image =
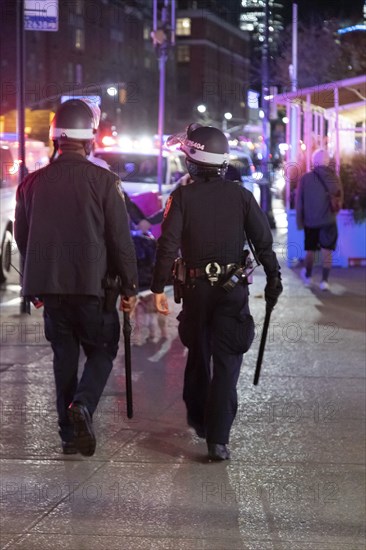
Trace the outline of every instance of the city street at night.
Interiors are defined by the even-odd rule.
[[[297,268],[288,269],[282,256],[287,231],[279,227],[273,234],[283,269],[284,291],[273,314],[259,385],[252,384],[264,312],[264,273],[257,267],[251,291],[251,308],[256,324],[256,338],[245,358],[238,386],[239,408],[230,439],[231,461],[208,463],[206,444],[187,427],[181,393],[186,352],[177,335],[178,304],[165,322],[152,311],[147,292],[141,297],[134,320],[132,356],[134,415],[130,421],[126,415],[123,338],[112,374],[95,416],[97,451],[92,458],[62,455],[57,431],[51,351],[43,335],[42,310],[32,309],[32,316],[19,314],[17,278],[13,271],[11,283],[1,293],[2,333],[1,376],[1,549],[35,550],[205,549],[210,550],[364,550],[365,537],[365,268],[332,269],[332,292],[304,288]]]
[[[0,550],[366,550],[366,0],[57,0],[0,0]]]

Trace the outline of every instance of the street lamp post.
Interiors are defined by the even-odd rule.
[[[19,183],[22,181],[26,174],[25,153],[25,81],[24,76],[25,44],[24,15],[24,0],[19,0],[17,3],[17,84],[18,88],[17,103],[17,123],[18,145],[18,157],[21,161],[18,173],[19,175]]]
[[[175,41],[175,0],[164,0],[162,3],[160,21],[158,24],[158,0],[154,0],[153,9],[153,31],[151,34],[158,58],[159,62],[159,102],[158,125],[159,152],[158,161],[158,187],[160,195],[162,191],[163,175],[163,143],[164,125],[165,103],[165,68],[168,55],[168,51],[169,47],[174,45]],[[169,13],[167,12],[170,4],[170,22],[168,21]]]
[[[222,131],[225,132],[227,131],[227,122],[232,119],[232,113],[230,112],[226,112],[224,115],[224,117],[222,123]]]
[[[24,77],[25,69],[24,65],[25,57],[25,41],[24,18],[24,0],[19,0],[17,3],[17,10],[16,14],[17,18],[17,33],[16,37],[17,43],[17,83],[18,87],[17,106],[17,124],[18,146],[18,157],[20,160],[20,164],[18,174],[19,179],[18,184],[22,181],[26,175],[25,150],[25,81]],[[24,297],[23,297],[20,304],[20,314],[30,313],[30,302]],[[24,269],[24,264],[21,259],[21,273]]]
[[[262,209],[266,214],[271,227],[272,228],[276,227],[272,211],[271,204],[270,177],[269,163],[270,141],[269,105],[269,69],[268,65],[269,61],[269,0],[265,0],[265,32],[262,53],[262,82],[261,105],[263,113],[262,123],[263,139],[263,182],[260,188],[260,205]]]

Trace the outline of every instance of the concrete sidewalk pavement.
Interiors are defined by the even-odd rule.
[[[1,403],[1,549],[44,550],[169,550],[365,550],[365,268],[333,269],[331,275],[332,293],[304,288],[299,275],[300,268],[289,269],[283,265],[284,292],[273,313],[259,386],[252,385],[265,307],[263,292],[266,277],[258,267],[251,290],[251,309],[257,325],[256,338],[244,361],[238,387],[239,408],[230,443],[232,459],[223,463],[207,463],[205,442],[199,439],[187,428],[181,395],[186,351],[178,339],[175,319],[180,307],[175,305],[175,313],[165,321],[153,313],[148,296],[140,301],[134,323],[132,357],[133,362],[134,418],[127,420],[123,363],[123,343],[95,418],[97,449],[94,457],[62,456],[57,432],[51,350],[43,335],[42,312],[33,310],[31,317],[18,315],[18,304],[2,300]],[[286,238],[280,228],[275,235],[280,249]]]

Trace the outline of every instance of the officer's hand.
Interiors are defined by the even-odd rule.
[[[283,289],[280,277],[274,277],[267,279],[267,283],[265,289],[265,300],[268,307],[272,308],[276,305],[278,298],[282,292]]]
[[[166,296],[164,292],[162,293],[154,293],[154,304],[157,311],[158,312],[167,315],[170,313],[169,308],[168,301]]]
[[[121,296],[119,310],[128,313],[132,314],[136,306],[137,302],[137,296],[131,296],[129,297]]]

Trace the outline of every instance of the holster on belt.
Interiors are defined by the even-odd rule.
[[[173,267],[173,279],[174,299],[175,303],[180,304],[183,296],[183,290],[186,280],[186,267],[185,263],[182,258],[178,257],[174,262]]]
[[[254,269],[252,260],[249,255],[249,250],[244,250],[242,261],[239,265],[234,265],[233,269],[229,272],[227,276],[221,284],[222,288],[229,293],[238,283],[245,284],[250,284],[253,282],[253,278],[252,273]]]

